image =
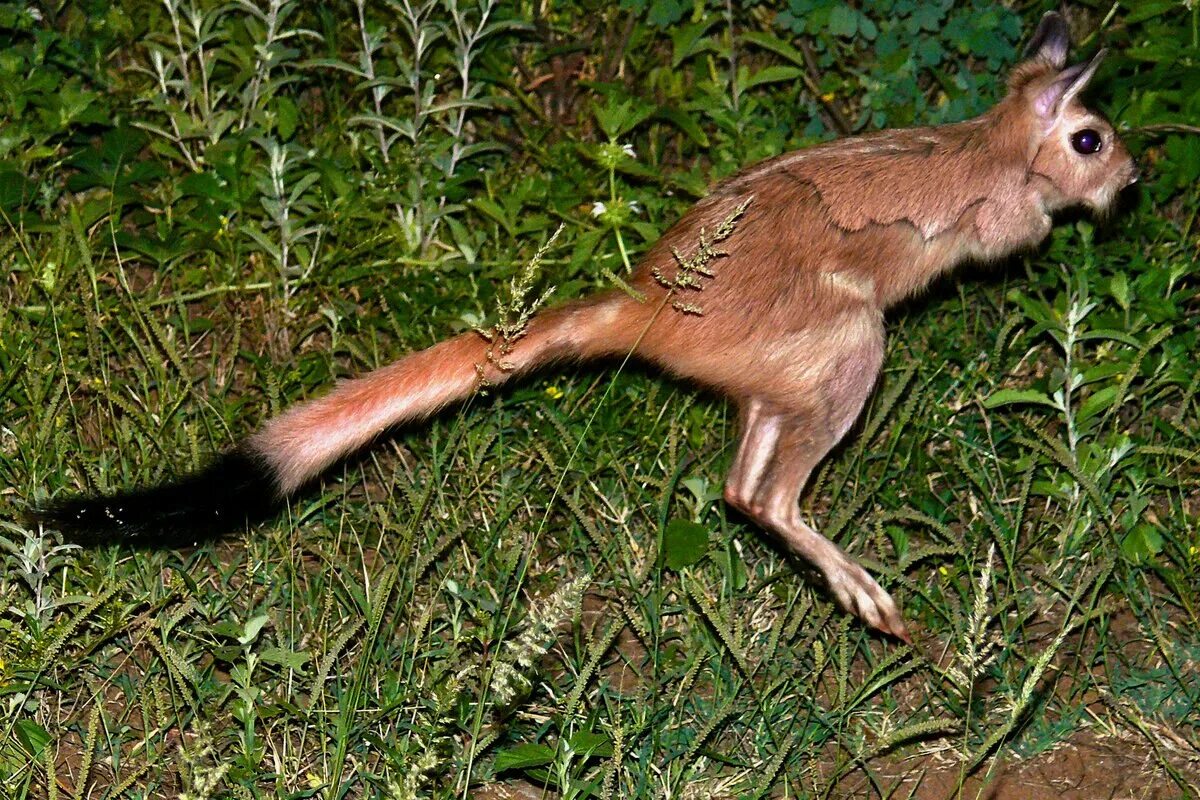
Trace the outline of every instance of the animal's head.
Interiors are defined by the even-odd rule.
[[[1069,28],[1061,15],[1051,11],[1043,17],[1026,50],[1026,59],[1015,68],[1009,80],[1009,95],[1004,105],[1019,121],[1018,129],[1026,140],[1031,178],[1037,182],[1047,211],[1083,204],[1098,212],[1103,212],[1111,206],[1119,191],[1137,180],[1138,170],[1128,151],[1107,119],[1101,114],[1084,106],[1079,95],[1093,77],[1106,52],[1102,49],[1088,61],[1068,67]]]

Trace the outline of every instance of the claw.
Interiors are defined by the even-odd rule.
[[[905,625],[898,607],[891,597],[861,566],[851,565],[850,567],[828,576],[830,586],[836,598],[843,609],[859,618],[868,626],[885,634],[911,645],[913,641]]]
[[[877,623],[867,619],[862,615],[858,615],[872,627],[881,632],[912,646],[913,640],[897,610],[896,613],[887,613],[882,621]]]

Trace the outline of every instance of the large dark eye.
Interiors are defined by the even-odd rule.
[[[1085,128],[1072,134],[1071,138],[1072,146],[1078,153],[1085,154],[1093,154],[1099,152],[1102,146],[1102,138],[1099,132],[1093,129]]]

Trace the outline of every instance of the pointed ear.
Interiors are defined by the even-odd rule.
[[[1025,58],[1040,58],[1048,62],[1059,70],[1065,66],[1070,43],[1069,29],[1065,19],[1058,12],[1050,11],[1043,16],[1025,51]]]
[[[1107,53],[1107,50],[1102,48],[1086,64],[1078,64],[1062,71],[1049,86],[1041,91],[1034,100],[1034,108],[1038,115],[1045,119],[1052,119],[1058,116],[1062,109],[1088,85]]]

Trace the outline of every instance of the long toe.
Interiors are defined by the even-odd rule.
[[[890,595],[860,566],[855,564],[844,573],[831,577],[830,583],[836,598],[846,611],[856,615],[868,626],[911,644],[911,639],[897,605]]]

